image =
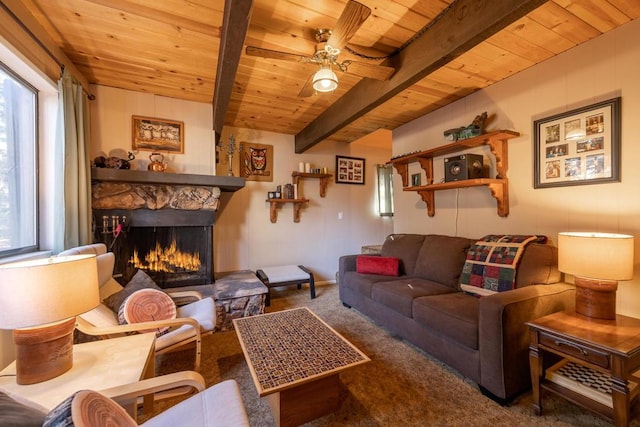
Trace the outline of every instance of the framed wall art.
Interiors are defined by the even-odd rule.
[[[250,181],[258,181],[273,182],[273,146],[269,145],[254,143],[244,142],[240,144],[242,148],[240,152],[240,176],[245,178]]]
[[[336,172],[335,179],[336,183],[351,184],[359,184],[363,185],[365,182],[365,158],[359,158],[343,156],[336,156]]]
[[[138,116],[133,115],[132,118],[132,150],[162,151],[169,153],[184,154],[184,122],[178,121]]]
[[[620,182],[620,162],[621,140],[620,136],[621,118],[621,98],[619,97],[534,121],[533,125],[534,145],[534,188],[542,188],[614,182]]]

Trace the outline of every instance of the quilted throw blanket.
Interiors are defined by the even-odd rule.
[[[479,296],[484,296],[503,291],[510,290],[514,288],[518,262],[527,244],[531,242],[544,243],[548,242],[546,236],[524,235],[487,235],[470,247],[460,278],[460,288],[464,291]]]

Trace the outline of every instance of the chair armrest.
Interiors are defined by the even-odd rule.
[[[203,299],[203,297],[201,293],[197,291],[189,290],[183,291],[172,291],[166,292],[174,301],[178,306],[184,305]]]
[[[525,389],[530,385],[530,377],[528,360],[529,332],[526,322],[558,311],[575,309],[575,288],[572,284],[561,283],[533,285],[480,298],[479,305],[479,336],[481,375],[483,386],[499,397],[505,398]]]
[[[142,380],[137,382],[101,390],[100,393],[112,399],[121,406],[125,408],[134,408],[147,396],[154,398],[151,402],[174,397],[186,394],[191,394],[203,391],[207,387],[204,378],[198,373],[194,371],[184,371]]]
[[[160,320],[119,325],[100,327],[95,326],[78,316],[76,319],[76,327],[79,331],[88,335],[99,336],[107,336],[121,334],[128,332],[138,332],[143,330],[156,329],[168,326],[170,327],[188,325],[193,327],[199,340],[201,333],[199,324],[195,319],[189,318],[181,318]]]

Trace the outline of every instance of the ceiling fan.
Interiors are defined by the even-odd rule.
[[[329,92],[337,89],[338,79],[333,69],[363,77],[384,80],[389,79],[395,70],[393,67],[348,60],[340,62],[338,56],[344,47],[372,12],[370,9],[354,0],[350,0],[346,6],[332,30],[324,29],[316,29],[315,39],[318,43],[315,54],[308,56],[249,46],[245,50],[247,55],[280,60],[318,64],[318,69],[306,82],[299,94],[300,97],[308,97],[317,92]]]

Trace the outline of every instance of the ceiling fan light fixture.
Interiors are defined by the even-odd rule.
[[[312,85],[315,91],[320,92],[329,92],[333,91],[337,88],[338,84],[338,80],[336,75],[330,68],[322,67],[314,74],[312,81]]]

